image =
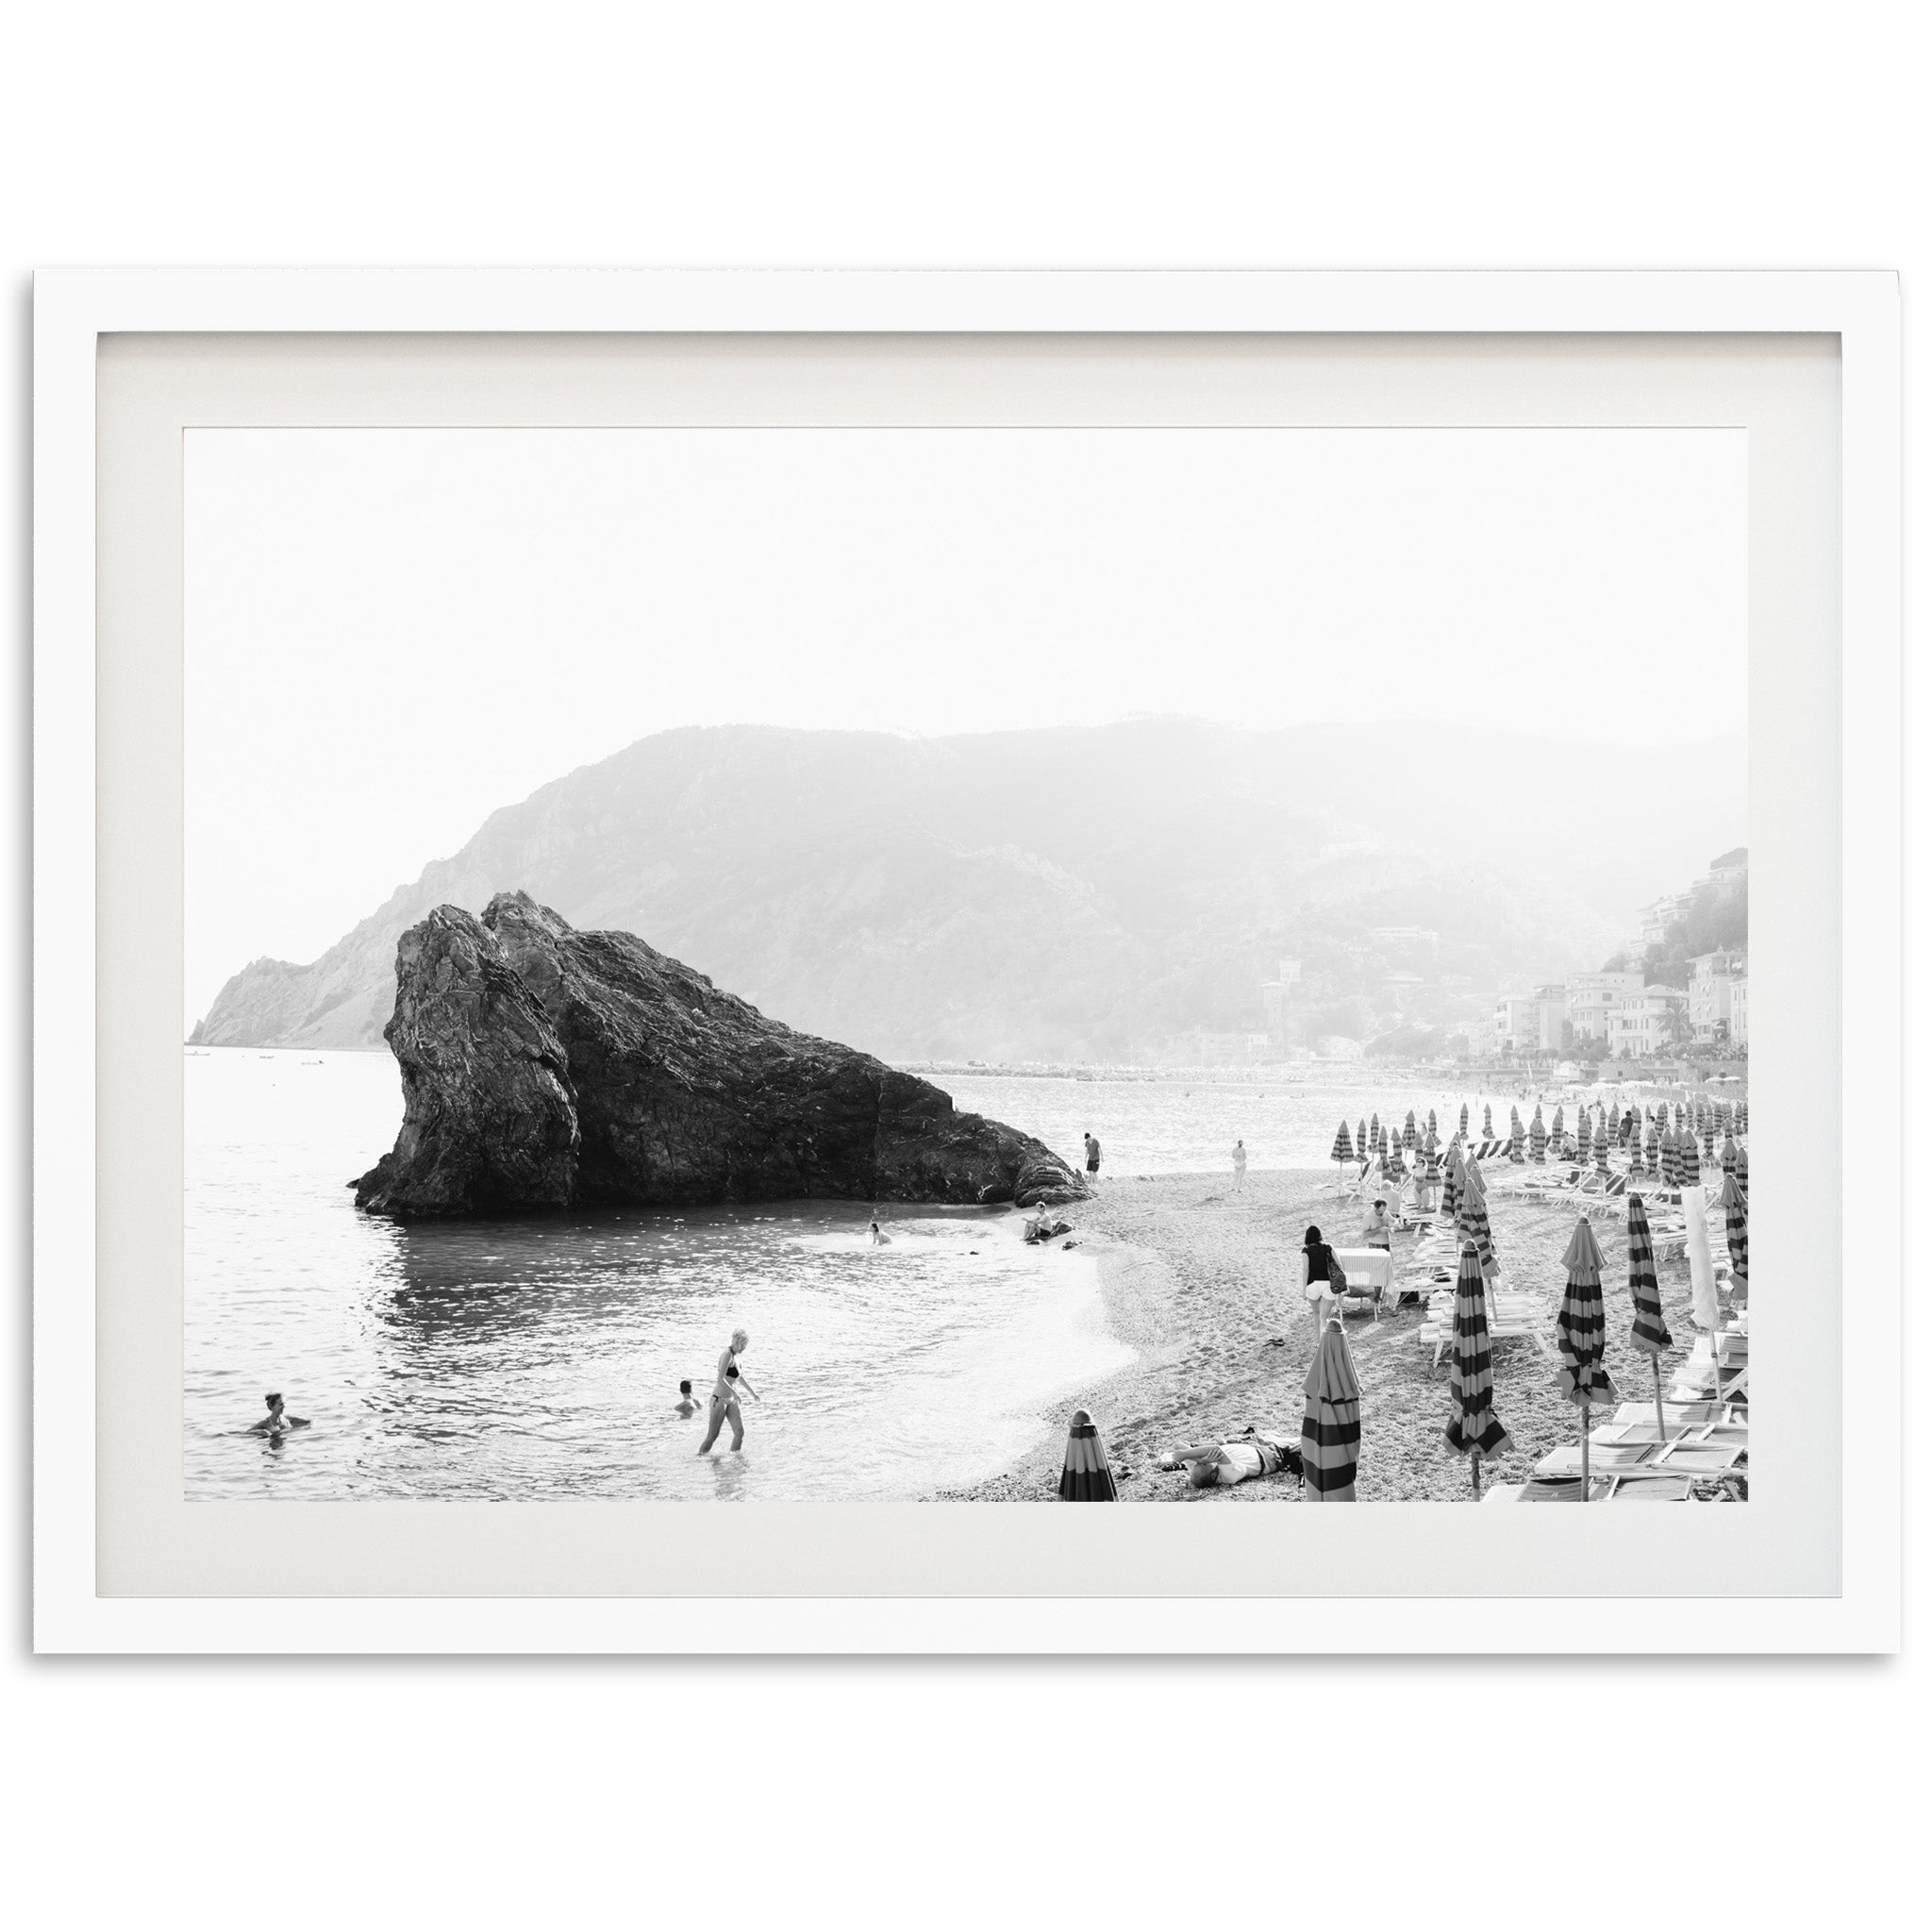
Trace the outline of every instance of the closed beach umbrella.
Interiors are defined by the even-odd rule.
[[[1715,1118],[1707,1114],[1703,1126],[1702,1137],[1702,1153],[1704,1164],[1708,1165],[1714,1162],[1716,1154],[1714,1143],[1715,1136]]]
[[[1469,1109],[1466,1102],[1460,1108],[1458,1134],[1467,1137],[1469,1123]]]
[[[1509,1158],[1512,1164],[1524,1164],[1525,1134],[1518,1110],[1512,1106],[1510,1124],[1510,1141]]]
[[[1087,1410],[1076,1409],[1072,1418],[1058,1492],[1061,1501],[1116,1501],[1117,1494],[1107,1454],[1100,1434]]]
[[[1369,1158],[1371,1143],[1370,1144],[1368,1124],[1365,1120],[1358,1120],[1357,1130],[1357,1156],[1358,1160],[1365,1162]]]
[[[1600,1119],[1596,1126],[1592,1148],[1594,1166],[1601,1171],[1608,1173],[1608,1136],[1604,1122]]]
[[[1427,1127],[1432,1136],[1438,1132],[1438,1124],[1436,1112],[1432,1108],[1427,1114]]]
[[[1748,1156],[1746,1148],[1740,1144],[1738,1149],[1737,1158],[1733,1177],[1748,1202]]]
[[[1491,1109],[1489,1104],[1485,1103],[1483,1110],[1483,1139],[1488,1140],[1494,1138],[1491,1121]]]
[[[1652,1241],[1642,1198],[1634,1192],[1627,1196],[1627,1230],[1629,1283],[1636,1314],[1630,1332],[1632,1344],[1651,1358],[1659,1441],[1666,1440],[1661,1393],[1659,1357],[1673,1343],[1661,1308]]]
[[[1564,1132],[1564,1110],[1560,1102],[1555,1108],[1552,1120],[1551,1132],[1554,1139],[1560,1141]]]
[[[1660,1133],[1654,1118],[1644,1136],[1645,1171],[1655,1177],[1659,1174],[1659,1163]]]
[[[1341,1124],[1331,1150],[1331,1158],[1339,1166],[1343,1166],[1355,1158],[1348,1124],[1344,1119]]]
[[[1437,1135],[1433,1121],[1424,1129],[1423,1144],[1424,1154],[1433,1157],[1439,1145]]]
[[[1500,1271],[1492,1245],[1486,1202],[1486,1187],[1476,1163],[1472,1160],[1461,1168],[1456,1212],[1456,1226],[1461,1239],[1475,1245],[1481,1274],[1487,1282]]]
[[[1382,1139],[1381,1128],[1378,1113],[1372,1110],[1369,1124],[1372,1142],[1379,1144]]]
[[[1738,1129],[1740,1134],[1748,1130],[1748,1103],[1744,1101],[1740,1101],[1738,1110]]]
[[[1748,1237],[1746,1202],[1734,1173],[1724,1176],[1718,1201],[1724,1210],[1726,1241],[1731,1262],[1732,1282],[1736,1290],[1748,1291]]]
[[[1720,1165],[1727,1177],[1735,1173],[1739,1152],[1737,1143],[1727,1130],[1720,1155]]]
[[[1619,1398],[1602,1362],[1606,1332],[1601,1283],[1603,1256],[1588,1219],[1580,1216],[1564,1256],[1566,1285],[1557,1322],[1559,1362],[1558,1386],[1567,1400],[1581,1409],[1582,1468],[1579,1500],[1589,1501],[1589,1439],[1591,1407],[1614,1404]]]
[[[1544,1126],[1540,1102],[1535,1109],[1529,1128],[1528,1139],[1530,1159],[1537,1164],[1544,1164],[1548,1137]]]
[[[1450,1375],[1452,1416],[1444,1433],[1450,1450],[1470,1457],[1473,1487],[1480,1496],[1480,1467],[1482,1459],[1505,1454],[1514,1445],[1493,1410],[1493,1379],[1483,1276],[1474,1244],[1464,1242],[1460,1252],[1456,1293]]]
[[[1360,1391],[1349,1348],[1339,1320],[1331,1317],[1304,1384],[1305,1401],[1301,1446],[1304,1480],[1315,1502],[1354,1501],[1360,1445]]]
[[[1462,1187],[1462,1165],[1458,1147],[1452,1141],[1445,1160],[1440,1208],[1444,1218],[1454,1222],[1457,1216]]]
[[[1402,1133],[1402,1139],[1405,1149],[1413,1149],[1418,1142],[1416,1117],[1412,1109],[1407,1115]]]
[[[1722,1382],[1718,1353],[1718,1331],[1722,1322],[1706,1216],[1705,1194],[1695,1178],[1681,1189],[1686,1225],[1686,1255],[1690,1279],[1691,1318],[1695,1326],[1709,1335],[1713,1367],[1713,1400],[1722,1400]]]

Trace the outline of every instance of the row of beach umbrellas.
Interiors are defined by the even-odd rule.
[[[1476,1161],[1465,1161],[1453,1140],[1444,1165],[1444,1212],[1453,1216],[1459,1240],[1449,1382],[1452,1414],[1443,1438],[1450,1451],[1469,1457],[1473,1491],[1481,1496],[1482,1464],[1511,1451],[1514,1442],[1496,1413],[1487,1290],[1498,1271],[1488,1222],[1485,1184]],[[1563,1257],[1565,1287],[1557,1320],[1559,1388],[1580,1413],[1583,1467],[1578,1500],[1589,1500],[1591,1412],[1621,1399],[1604,1365],[1607,1325],[1603,1291],[1604,1255],[1588,1217],[1580,1217]],[[1304,1481],[1317,1501],[1354,1501],[1360,1451],[1360,1387],[1341,1322],[1329,1319],[1305,1381],[1301,1449]],[[1632,1192],[1626,1201],[1629,1287],[1635,1314],[1629,1336],[1634,1347],[1650,1359],[1660,1441],[1665,1433],[1660,1361],[1674,1342],[1663,1315],[1651,1233],[1642,1195]],[[1065,1500],[1113,1500],[1116,1491],[1097,1429],[1084,1408],[1073,1417],[1059,1491]],[[1715,1336],[1720,1319],[1705,1228],[1701,1188],[1694,1177],[1686,1184],[1694,1324]],[[1748,1283],[1748,1213],[1745,1191],[1736,1174],[1725,1174],[1720,1194],[1735,1289]],[[1673,1134],[1663,1144],[1676,1147],[1684,1137]]]

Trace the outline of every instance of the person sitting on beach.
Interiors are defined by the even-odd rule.
[[[1306,1229],[1304,1248],[1306,1267],[1306,1295],[1312,1307],[1318,1340],[1322,1331],[1326,1302],[1339,1297],[1331,1271],[1340,1271],[1332,1247],[1324,1241],[1319,1227],[1311,1224]]]
[[[714,1388],[710,1397],[708,1428],[697,1454],[708,1455],[727,1420],[733,1430],[732,1450],[742,1450],[743,1420],[737,1394],[741,1389],[761,1402],[757,1391],[741,1374],[735,1359],[748,1345],[748,1332],[741,1328],[734,1331],[726,1350],[721,1355]]]
[[[689,1418],[697,1412],[697,1405],[693,1397],[691,1381],[684,1379],[679,1382],[680,1401],[675,1406],[674,1413],[683,1418]]]
[[[290,1429],[310,1426],[308,1420],[286,1414],[282,1394],[270,1391],[265,1397],[269,1413],[252,1424],[248,1432],[275,1435]]]
[[[1083,1133],[1086,1156],[1086,1172],[1090,1177],[1097,1177],[1100,1166],[1101,1155],[1101,1144],[1091,1133]]]
[[[1234,1188],[1237,1192],[1242,1191],[1247,1163],[1247,1156],[1243,1141],[1238,1139],[1232,1151],[1232,1161],[1234,1173]]]
[[[1376,1247],[1386,1251],[1391,1250],[1393,1227],[1388,1217],[1388,1208],[1386,1197],[1376,1197],[1372,1216],[1362,1230],[1361,1241],[1364,1246]]]
[[[870,1224],[870,1238],[872,1244],[875,1246],[891,1244],[891,1238],[883,1232],[877,1219],[874,1218]]]

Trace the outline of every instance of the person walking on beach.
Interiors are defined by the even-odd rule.
[[[708,1427],[697,1454],[708,1455],[724,1424],[728,1421],[732,1430],[731,1450],[741,1451],[743,1440],[743,1420],[737,1394],[741,1389],[761,1402],[757,1391],[740,1374],[736,1358],[748,1345],[748,1333],[741,1328],[734,1330],[727,1349],[720,1356],[714,1388],[710,1395]]]
[[[1324,1329],[1327,1301],[1339,1298],[1341,1272],[1331,1246],[1323,1240],[1320,1228],[1311,1224],[1306,1229],[1304,1248],[1306,1267],[1306,1295],[1312,1307],[1317,1347]]]
[[[1089,1176],[1097,1178],[1101,1158],[1101,1146],[1097,1139],[1089,1132],[1083,1134],[1086,1157],[1086,1171]]]
[[[1238,1139],[1232,1151],[1232,1161],[1234,1173],[1234,1191],[1242,1191],[1247,1163],[1246,1151],[1242,1141]]]

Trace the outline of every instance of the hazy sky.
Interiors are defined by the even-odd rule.
[[[491,810],[650,733],[686,724],[754,722],[942,733],[1176,711],[1260,726],[1412,716],[1624,743],[1699,741],[1745,724],[1744,434],[1724,429],[193,429],[186,435],[187,1014],[198,1017],[227,975],[259,954],[308,961],[429,860],[458,850]]]

